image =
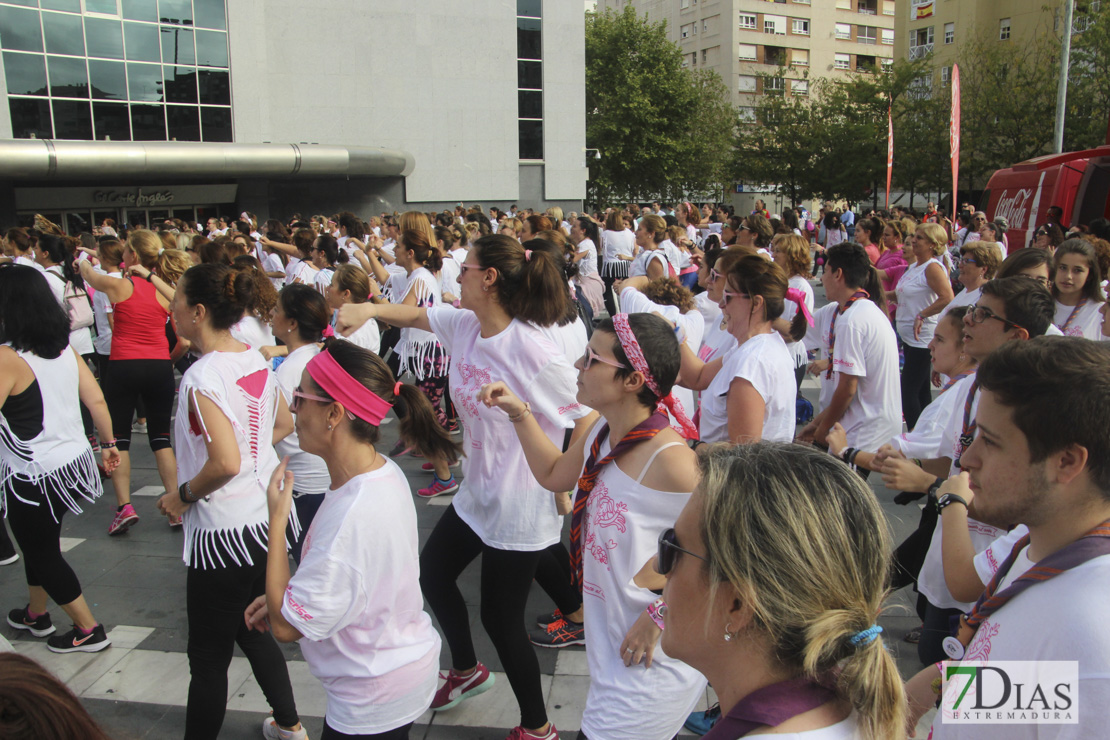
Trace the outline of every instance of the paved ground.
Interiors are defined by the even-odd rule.
[[[66,515],[62,545],[79,577],[95,616],[105,625],[114,646],[97,654],[50,654],[43,641],[4,625],[0,629],[17,651],[37,659],[71,687],[91,713],[116,740],[173,738],[182,735],[189,673],[186,657],[185,568],[181,560],[182,533],[170,530],[155,508],[156,497],[162,493],[153,458],[143,435],[136,435],[133,447],[134,504],[142,520],[125,535],[111,539],[105,534],[115,509],[110,483],[105,496],[78,516]],[[493,690],[448,712],[420,717],[412,734],[414,740],[448,738],[501,740],[520,718],[507,681],[501,674]],[[549,716],[565,737],[575,737],[589,684],[584,649],[575,647],[560,650],[538,649]],[[229,675],[228,711],[220,738],[260,738],[260,725],[269,710],[242,654],[237,650]],[[905,591],[892,596],[879,622],[904,677],[917,671],[916,647],[901,640],[918,622]],[[309,671],[296,644],[285,646],[298,708],[311,737],[319,738],[325,706],[324,693]],[[469,603],[478,656],[495,672],[502,668],[478,621],[478,563],[465,570],[459,584]],[[919,507],[893,505],[892,495],[873,474],[870,481],[889,521],[895,542],[901,541],[916,525]],[[26,603],[24,572],[18,563],[0,569],[0,607],[6,610]],[[450,498],[419,500],[414,495],[421,541],[428,536]],[[421,461],[408,456],[398,459],[414,490],[427,484],[428,473],[420,471]],[[554,608],[538,587],[530,596],[529,613],[541,614]],[[395,423],[384,426],[381,450],[389,450],[397,439]],[[815,404],[818,386],[807,378],[802,391]],[[56,624],[64,629],[65,614],[55,607],[51,612]],[[441,662],[448,667],[446,651]]]

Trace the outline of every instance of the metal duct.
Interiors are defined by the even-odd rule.
[[[283,178],[306,177],[385,177],[410,175],[414,167],[413,155],[405,151],[379,148],[297,144],[250,144],[228,143],[76,141],[16,139],[0,141],[0,178],[15,180],[83,180],[102,181],[121,178]]]

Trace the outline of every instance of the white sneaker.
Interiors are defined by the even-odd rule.
[[[272,716],[265,718],[263,725],[263,737],[269,740],[308,740],[308,735],[302,724],[301,729],[297,730],[286,730],[278,726]]]
[[[135,420],[132,425],[132,433],[139,434],[148,434],[148,427],[146,422],[141,423]]]

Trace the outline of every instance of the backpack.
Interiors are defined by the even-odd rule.
[[[796,400],[796,424],[804,424],[810,422],[814,415],[814,411],[812,403],[803,396],[799,395]]]
[[[49,270],[45,273],[65,283],[63,298],[70,321],[70,331],[92,326],[94,322],[94,316],[92,306],[87,293],[84,289],[79,289],[70,281]]]

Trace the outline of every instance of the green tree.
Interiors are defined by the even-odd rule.
[[[1092,3],[1082,3],[1076,14],[1075,26],[1078,31],[1073,37],[1064,137],[1064,151],[1084,150],[1107,143],[1108,118],[1110,114],[1110,4],[1105,3],[1094,8]]]
[[[601,205],[632,199],[676,201],[693,192],[720,192],[728,170],[735,118],[724,83],[714,73],[684,69],[679,46],[667,40],[665,23],[652,23],[627,6],[622,13],[586,14],[586,146],[600,150],[601,159],[591,161],[588,200]]]

